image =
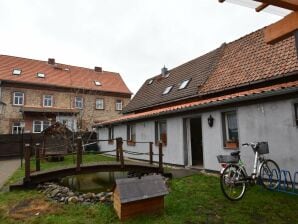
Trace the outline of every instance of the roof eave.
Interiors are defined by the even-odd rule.
[[[154,118],[167,115],[185,112],[192,110],[205,109],[212,108],[210,107],[222,106],[230,104],[233,104],[248,101],[255,100],[287,94],[292,93],[298,92],[298,87],[290,87],[290,88],[272,91],[267,92],[263,93],[254,94],[246,96],[241,96],[221,101],[210,102],[210,103],[193,106],[183,108],[175,110],[171,110],[150,115],[146,116],[146,115],[141,117],[121,120],[120,121],[110,122],[106,122],[96,125],[95,123],[94,127],[106,127],[112,125],[117,125],[128,122]]]

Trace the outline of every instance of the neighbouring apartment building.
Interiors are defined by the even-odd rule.
[[[139,153],[148,153],[148,147],[137,142],[146,142],[150,141],[154,143],[154,153],[158,152],[158,141],[163,143],[164,162],[184,166],[197,167],[209,170],[217,170],[221,169],[215,156],[222,154],[228,154],[234,150],[241,150],[242,159],[251,168],[253,161],[253,151],[249,148],[245,148],[240,144],[246,142],[265,141],[269,142],[269,157],[277,161],[281,168],[293,171],[298,170],[298,32],[274,44],[265,44],[263,28],[237,40],[223,45],[216,49],[195,59],[169,70],[163,68],[161,73],[146,80],[134,97],[124,109],[124,116],[96,124],[100,139],[121,137],[128,142],[124,141],[124,150],[135,151]],[[109,142],[99,142],[101,150],[110,150],[116,147]],[[147,155],[141,156],[132,154],[128,156],[140,159],[148,159]],[[154,160],[158,162],[158,157],[154,155]]]
[[[127,105],[132,94],[118,73],[105,71],[100,67],[96,67],[92,69],[56,63],[55,59],[51,58],[46,61],[42,61],[10,56],[4,55],[0,55],[0,134],[19,134],[23,129],[25,133],[39,133],[52,124],[57,121],[66,124],[69,129],[73,131],[85,130],[90,129],[94,120],[99,120],[103,121],[119,117],[123,107]]]

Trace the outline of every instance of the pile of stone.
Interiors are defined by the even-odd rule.
[[[79,203],[87,205],[89,204],[102,203],[111,203],[112,201],[113,192],[90,193],[85,193],[75,192],[71,191],[68,187],[61,186],[55,183],[46,183],[38,185],[38,190],[43,193],[49,198],[57,202],[66,204],[71,203]]]

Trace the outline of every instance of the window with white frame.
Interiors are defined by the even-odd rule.
[[[103,110],[104,108],[104,100],[102,99],[96,99],[96,109],[98,109]]]
[[[136,125],[134,124],[128,124],[127,127],[127,143],[135,143],[136,139]]]
[[[116,111],[121,111],[123,106],[122,100],[116,100]]]
[[[155,143],[158,144],[160,142],[164,143],[163,144],[163,145],[167,145],[167,124],[166,120],[162,120],[160,121],[156,121],[155,124]]]
[[[83,109],[83,98],[78,96],[79,97],[75,97],[75,108],[82,109]]]
[[[13,69],[13,70],[12,74],[15,75],[21,75],[22,70],[17,68]]]
[[[51,95],[44,95],[43,98],[43,106],[46,107],[52,107],[53,105],[53,96]]]
[[[24,93],[22,92],[14,92],[13,97],[13,105],[24,105]]]
[[[173,86],[169,86],[167,87],[166,87],[162,94],[165,95],[167,94],[172,90]]]
[[[46,129],[47,128],[51,125],[51,122],[49,121],[40,121],[37,120],[33,121],[33,133],[39,133]]]
[[[223,132],[223,136],[224,146],[227,148],[237,148],[238,146],[239,139],[238,136],[238,132],[237,115],[236,111],[228,111],[230,112],[226,112],[222,113]]]
[[[186,80],[185,80],[181,82],[179,88],[178,87],[179,90],[184,89],[187,87],[190,81],[190,79]]]
[[[21,134],[22,132],[22,127],[23,129],[21,122],[13,122],[12,125],[12,134]]]

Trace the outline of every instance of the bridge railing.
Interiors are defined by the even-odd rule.
[[[147,153],[142,152],[138,152],[126,150],[123,149],[123,142],[128,140],[124,140],[120,137],[121,138],[116,138],[116,149],[107,151],[93,152],[93,154],[107,154],[113,152],[115,152],[116,161],[120,162],[121,169],[125,166],[125,158],[124,154],[143,155],[149,155],[149,163],[153,165],[153,156],[158,154],[158,167],[160,172],[163,172],[163,144],[160,142],[158,145],[158,153],[154,154],[153,149],[153,142],[133,142],[136,143],[149,144],[149,149]],[[35,144],[25,144],[24,150],[25,168],[25,173],[24,182],[30,182],[30,177],[31,169],[30,164],[32,160],[35,160],[35,171],[41,171],[40,161],[43,159],[47,159],[53,157],[53,155],[47,155],[39,153],[44,151],[44,146],[43,148],[39,142]],[[76,170],[79,171],[81,170],[81,166],[83,159],[83,155],[88,153],[83,150],[82,138],[78,137],[76,140],[76,151],[69,153],[59,153],[57,156],[61,157],[69,155],[76,155],[76,166]],[[103,141],[111,141],[109,140],[96,140],[96,142]],[[34,154],[34,158],[30,157]]]

